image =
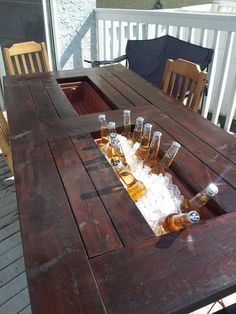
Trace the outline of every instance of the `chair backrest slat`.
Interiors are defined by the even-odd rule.
[[[177,85],[176,98],[180,98],[179,97],[180,94],[183,81],[183,77],[182,76],[178,76],[177,81]]]
[[[170,83],[169,89],[169,93],[172,97],[173,94],[174,86],[176,78],[176,73],[172,73]]]
[[[26,61],[24,53],[21,57],[23,66],[24,68],[24,72],[28,74],[29,72]]]
[[[47,53],[45,43],[37,43],[32,41],[30,42],[18,43],[9,48],[5,48],[6,63],[10,75],[30,73],[41,72],[46,71],[50,71]],[[17,58],[21,55],[21,59]],[[16,70],[14,67],[15,64]]]
[[[22,73],[19,61],[17,54],[15,57],[14,55],[14,58],[16,66],[18,73],[18,74],[22,74]]]
[[[37,64],[39,71],[39,72],[43,72],[41,63],[38,52],[35,53],[36,56]]]
[[[196,64],[182,59],[178,59],[174,61],[169,58],[166,63],[162,84],[162,90],[166,93],[184,103],[186,102],[187,107],[196,112],[197,112],[200,104],[202,94],[205,84],[207,77],[207,72],[201,71],[199,66]]]
[[[33,54],[29,53],[29,59],[32,73],[35,73],[35,69],[33,61],[32,55]]]

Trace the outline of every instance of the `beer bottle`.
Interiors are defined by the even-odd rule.
[[[180,144],[176,142],[172,142],[172,144],[170,148],[167,151],[161,160],[157,167],[153,168],[152,171],[153,173],[157,174],[161,174],[164,176],[166,172],[170,166],[174,159],[178,151],[181,146]]]
[[[101,124],[100,128],[101,132],[101,144],[98,146],[102,147],[107,144],[109,139],[108,136],[109,132],[108,134],[108,129],[107,125],[106,116],[104,114],[100,114],[98,117],[98,119]]]
[[[186,212],[193,211],[191,210],[197,211],[209,201],[211,197],[214,197],[218,192],[218,187],[214,184],[212,183],[207,186],[207,187],[197,194],[191,199],[184,199],[181,205],[181,210],[182,212]]]
[[[120,141],[121,140],[115,139],[113,140],[112,141],[112,153],[111,162],[112,164],[116,161],[120,160],[123,164],[124,166],[129,168],[129,164],[128,166],[123,150]]]
[[[158,155],[162,133],[157,131],[154,131],[152,139],[147,156],[144,160],[144,165],[145,165],[151,168],[156,167],[158,164]]]
[[[131,135],[131,121],[130,110],[124,110],[123,113],[123,135],[128,139],[130,139]]]
[[[143,128],[143,124],[144,118],[140,117],[139,116],[136,120],[135,126],[132,139],[133,144],[135,144],[137,142],[141,142]]]
[[[120,160],[113,162],[113,166],[117,174],[120,178],[124,184],[130,196],[133,200],[135,202],[137,202],[140,198],[146,194],[147,190],[144,184],[140,181],[136,179],[128,169],[124,166]]]
[[[112,155],[112,141],[118,138],[118,134],[116,133],[109,133],[109,141],[108,146],[106,152],[106,154],[109,160],[111,159]]]
[[[164,221],[162,226],[165,231],[165,232],[169,232],[178,231],[189,225],[193,224],[194,223],[198,223],[200,219],[199,213],[195,211],[191,211],[187,213],[179,213],[181,214],[174,213],[167,216]]]
[[[140,146],[135,153],[138,158],[142,160],[147,156],[150,143],[151,133],[152,128],[152,124],[147,123],[144,125],[144,129],[142,138]]]

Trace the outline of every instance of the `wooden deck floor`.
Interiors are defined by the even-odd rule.
[[[19,222],[17,206],[14,180],[10,171],[9,171],[4,158],[0,155],[0,314],[14,314],[18,313],[25,314],[30,314],[31,310],[27,284],[25,268],[22,245]]]

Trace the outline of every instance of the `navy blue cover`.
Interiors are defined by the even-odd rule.
[[[180,58],[199,64],[202,71],[207,67],[211,60],[213,52],[213,50],[192,44],[174,37],[165,34],[165,36],[149,40],[128,40],[126,48],[126,53],[128,60],[129,64],[129,68],[156,86],[160,88],[161,86],[162,78],[165,66],[167,59],[171,59],[175,60]]]

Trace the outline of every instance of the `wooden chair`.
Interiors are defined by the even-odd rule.
[[[178,59],[174,61],[169,58],[166,63],[165,69],[162,82],[162,90],[166,93],[184,103],[188,107],[195,112],[198,111],[204,87],[206,83],[207,76],[207,72],[201,71],[199,66],[196,64],[182,59]]]
[[[45,43],[44,42],[38,43],[32,41],[29,42],[17,43],[12,46],[12,47],[4,49],[5,53],[7,67],[10,75],[23,74],[33,73],[40,72],[46,72],[50,71]]]
[[[6,159],[8,166],[10,169],[13,174],[13,167],[12,156],[10,147],[9,142],[9,133],[8,124],[1,110],[0,111],[0,147],[2,151],[2,153]]]

